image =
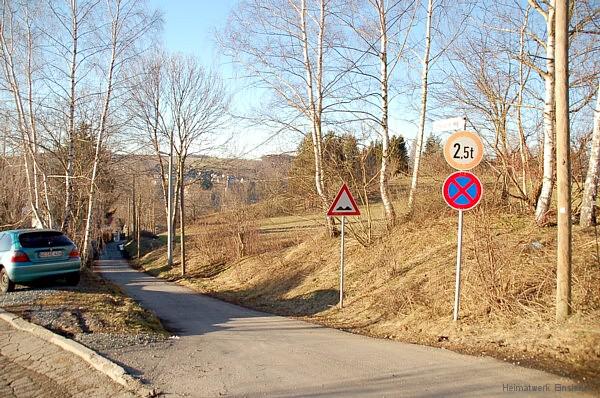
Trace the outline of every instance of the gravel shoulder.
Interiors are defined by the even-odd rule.
[[[94,272],[84,271],[80,285],[76,287],[65,286],[58,282],[45,282],[32,286],[18,286],[16,291],[0,296],[0,308],[18,315],[29,321],[82,344],[93,350],[103,353],[110,350],[135,346],[146,346],[166,342],[169,335],[155,315],[138,305],[135,301],[128,297],[115,285],[103,279]]]

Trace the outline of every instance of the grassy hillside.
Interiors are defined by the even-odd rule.
[[[245,232],[252,231],[252,247],[243,258],[230,250],[237,245],[231,222],[214,217],[191,229],[189,275],[181,279],[179,268],[167,269],[164,246],[146,254],[136,263],[153,274],[172,279],[205,293],[236,303],[278,314],[297,317],[357,333],[441,347],[474,354],[489,355],[521,364],[546,369],[592,383],[600,381],[600,261],[598,253],[598,237],[595,230],[574,229],[574,281],[573,292],[574,316],[563,326],[554,322],[555,259],[556,229],[551,227],[541,229],[532,223],[529,216],[509,215],[484,206],[465,214],[461,319],[459,323],[452,322],[457,224],[456,213],[438,204],[428,203],[428,212],[412,221],[402,222],[393,230],[366,247],[351,235],[347,244],[345,308],[338,309],[339,239],[323,236],[319,215],[261,220]],[[381,219],[381,208],[374,207],[375,220]],[[355,223],[351,229],[360,235],[360,224]]]

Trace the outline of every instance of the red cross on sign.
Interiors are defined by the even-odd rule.
[[[443,187],[443,195],[444,199],[449,206],[456,210],[468,210],[476,206],[481,199],[483,190],[480,180],[473,174],[469,172],[460,171],[452,174],[445,180]]]

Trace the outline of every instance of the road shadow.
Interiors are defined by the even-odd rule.
[[[182,336],[191,335],[200,335],[225,330],[231,326],[236,328],[236,332],[260,330],[268,317],[269,328],[284,330],[303,328],[317,328],[321,326],[295,323],[293,327],[289,325],[291,321],[272,314],[295,316],[299,317],[313,315],[337,305],[339,294],[337,289],[316,290],[307,294],[289,299],[284,298],[283,294],[298,286],[306,276],[306,272],[299,272],[278,282],[277,291],[281,293],[281,307],[277,311],[264,305],[257,311],[258,305],[253,305],[253,300],[246,297],[255,297],[254,304],[260,302],[260,292],[269,291],[270,286],[253,286],[246,290],[222,292],[219,299],[196,293],[182,286],[154,277],[131,268],[118,250],[118,244],[111,243],[106,247],[105,252],[96,263],[95,268],[104,278],[120,286],[122,290],[145,308],[151,311],[158,317],[165,328],[172,333]],[[246,307],[235,306],[243,296]],[[247,309],[248,305],[256,309]]]
[[[150,379],[161,361],[166,361],[160,377],[167,373],[168,377],[158,379],[174,390],[186,390],[180,386],[202,377],[202,371],[210,360],[211,377],[222,377],[230,383],[229,377],[244,368],[256,369],[256,376],[265,377],[264,383],[257,385],[254,376],[247,380],[236,379],[230,384],[236,389],[227,396],[283,396],[287,397],[362,396],[411,396],[425,398],[439,396],[503,396],[502,385],[511,379],[498,380],[498,373],[508,368],[495,362],[461,358],[456,354],[419,346],[400,345],[394,342],[378,341],[376,345],[362,344],[360,338],[319,326],[242,307],[196,293],[185,287],[156,278],[133,269],[123,260],[117,259],[115,252],[110,252],[96,264],[103,277],[121,286],[122,290],[160,318],[164,325],[177,334],[169,353],[159,351],[164,358],[147,360]],[[300,270],[277,282],[277,292],[280,296],[282,305],[278,301],[278,309],[265,307],[264,311],[275,312],[287,307],[288,315],[298,316],[314,314],[337,305],[338,293],[337,289],[323,289],[288,299],[284,295],[300,285],[310,272]],[[246,305],[261,302],[261,293],[270,291],[273,286],[266,284],[222,293],[230,303],[243,296]],[[334,373],[344,366],[348,369],[348,364],[361,368],[354,377],[341,376],[342,382],[333,381],[322,373]],[[302,379],[303,371],[315,361],[322,362],[334,357],[326,371],[311,373]],[[299,367],[290,373],[286,364],[278,359],[288,354],[298,360]],[[147,352],[136,352],[136,363],[141,363]],[[144,373],[122,364],[137,375]],[[177,367],[182,361],[188,361],[190,366]],[[280,374],[285,374],[285,384],[276,376]],[[370,369],[382,369],[376,376]],[[277,373],[286,366],[287,373]]]
[[[264,292],[266,287],[260,286],[256,286],[251,288],[234,291],[220,291],[209,296],[249,308],[270,313],[281,316],[300,317],[306,317],[318,314],[338,305],[339,301],[339,290],[335,289],[324,289],[318,290],[302,295],[291,298],[285,298],[282,293],[277,298],[271,297],[267,300],[262,299],[260,292]],[[268,303],[274,301],[278,302],[276,307]]]

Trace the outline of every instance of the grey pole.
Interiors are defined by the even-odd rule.
[[[460,299],[461,277],[461,264],[462,242],[463,216],[463,211],[459,209],[458,228],[458,238],[457,251],[456,274],[455,299],[454,304],[454,321],[457,321],[459,316]]]
[[[344,256],[345,234],[345,216],[342,216],[341,221],[341,247],[340,254],[341,252],[340,261],[340,283],[339,292],[340,296],[339,301],[339,305],[340,309],[343,308],[344,281]]]
[[[171,267],[173,266],[173,227],[172,223],[173,213],[173,133],[171,133],[170,140],[169,160],[168,171],[168,196],[167,200],[168,214],[167,226],[168,230],[167,249],[167,258],[168,266]]]

